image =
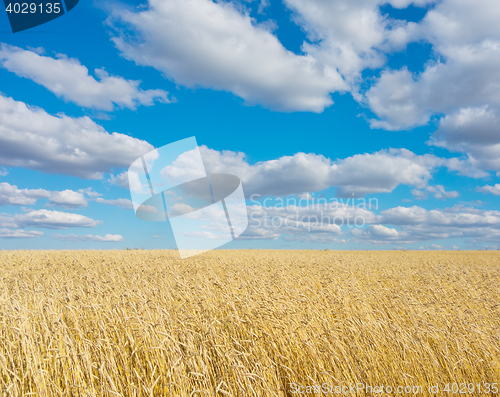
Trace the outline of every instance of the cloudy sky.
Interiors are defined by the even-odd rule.
[[[500,242],[500,2],[494,0],[150,0],[82,2],[67,15],[28,31],[11,34],[6,12],[0,11],[0,249],[176,248],[169,223],[143,221],[135,217],[125,171],[134,160],[153,149],[195,135],[208,172],[238,175],[247,199],[250,226],[242,236],[222,248],[407,249],[497,249]]]

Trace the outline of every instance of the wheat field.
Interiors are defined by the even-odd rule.
[[[112,251],[0,251],[0,396],[235,396],[356,395],[454,395],[452,387],[463,389],[465,382],[468,396],[494,395],[494,384],[500,384],[500,252],[389,252],[218,250],[181,261],[175,251],[116,250]],[[438,394],[428,388],[432,385],[439,387]],[[368,387],[385,386],[384,392]],[[396,393],[398,385],[405,388],[401,394]]]

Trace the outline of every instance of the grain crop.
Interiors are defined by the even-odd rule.
[[[453,396],[452,387],[467,388],[467,396],[495,395],[493,384],[500,388],[500,252],[423,252],[401,251],[360,252],[342,251],[217,250],[180,261],[177,251],[115,250],[111,251],[0,251],[0,396],[249,396],[392,395]],[[384,385],[383,393],[366,388]],[[397,386],[406,387],[410,392],[396,393]],[[361,383],[365,389],[346,389]],[[438,386],[438,393],[430,391],[430,386]]]

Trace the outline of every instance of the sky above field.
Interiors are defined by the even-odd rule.
[[[236,175],[241,179],[251,221],[244,235],[220,248],[335,249],[497,249],[500,244],[500,9],[499,0],[245,0],[223,1],[201,0],[82,1],[67,15],[23,32],[11,33],[6,11],[0,9],[0,249],[71,249],[176,248],[169,222],[146,222],[135,217],[125,171],[134,160],[153,149],[195,135],[208,171]]]

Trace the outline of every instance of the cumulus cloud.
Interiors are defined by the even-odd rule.
[[[49,199],[47,205],[50,206],[56,206],[66,208],[72,208],[87,207],[88,203],[83,193],[84,192],[88,195],[94,196],[99,193],[93,192],[91,188],[85,189],[81,189],[77,192],[67,189],[63,191],[50,191],[43,189],[20,189],[15,185],[11,185],[6,182],[0,183],[0,206],[5,205],[35,205],[38,199]]]
[[[29,238],[36,238],[40,237],[44,235],[44,233],[39,231],[28,231],[17,229],[19,230],[11,230],[6,228],[2,228],[1,230],[0,228],[0,238],[8,239]]]
[[[307,33],[307,40],[302,43],[301,54],[295,54],[285,49],[271,29],[272,21],[257,24],[240,1],[214,2],[210,0],[149,0],[147,8],[138,10],[116,9],[108,22],[117,32],[113,41],[124,56],[138,64],[152,66],[177,83],[192,87],[200,86],[231,92],[249,103],[257,103],[276,110],[320,112],[332,103],[331,92],[352,90],[361,81],[361,72],[366,69],[382,67],[386,62],[386,53],[404,49],[407,43],[421,37],[416,23],[392,19],[381,13],[380,7],[386,0],[331,1],[317,0],[285,0],[284,5],[293,11],[294,21]],[[394,0],[389,2],[395,7],[404,7],[412,3],[422,7],[433,1]],[[263,0],[258,12],[262,12],[269,3]],[[125,34],[122,23],[133,33]]]
[[[394,228],[390,228],[382,225],[371,225],[364,229],[351,229],[350,234],[359,242],[374,244],[387,244],[396,243],[401,244],[410,243],[414,242],[408,232],[403,232],[399,231]]]
[[[382,211],[376,218],[377,224],[371,225],[364,229],[353,229],[349,232],[357,241],[370,244],[390,244],[394,243],[403,244],[415,243],[421,241],[427,241],[464,238],[470,243],[475,244],[482,242],[497,242],[500,237],[500,211],[482,210],[458,205],[450,208],[429,210],[416,206],[410,207],[397,207]]]
[[[101,179],[104,172],[110,172],[115,167],[128,167],[136,158],[154,149],[149,143],[132,137],[114,132],[110,134],[88,117],[72,118],[65,115],[54,116],[47,113],[42,109],[28,106],[24,103],[0,95],[0,164],[8,166],[20,167],[52,173],[59,173],[91,179]]]
[[[72,227],[95,227],[103,222],[94,220],[88,217],[78,214],[43,209],[39,210],[32,210],[26,213],[12,215],[6,214],[0,214],[0,227],[13,228],[31,227],[36,228],[61,229],[66,229]]]
[[[482,210],[458,205],[453,207],[442,210],[439,209],[429,210],[417,206],[409,207],[397,207],[387,210],[381,212],[381,223],[395,225],[411,225],[434,226],[442,226],[463,228],[468,227],[481,227],[500,226],[500,211]]]
[[[495,170],[500,176],[500,119],[499,114],[500,108],[494,109],[487,105],[476,108],[463,108],[452,114],[447,115],[440,120],[439,127],[431,138],[430,144],[448,149],[448,150],[466,153],[470,163],[474,169],[480,169]]]
[[[418,33],[415,38],[422,39],[432,44],[438,60],[429,62],[422,73],[413,75],[405,68],[399,70],[385,71],[377,83],[367,92],[367,98],[371,108],[382,120],[374,120],[372,125],[377,128],[402,129],[425,124],[433,113],[453,113],[461,108],[480,107],[489,104],[500,105],[499,87],[500,83],[500,72],[497,66],[500,59],[500,30],[497,22],[500,15],[500,8],[494,0],[479,0],[472,3],[465,0],[445,0],[439,2],[428,11],[422,22],[418,24]]]
[[[36,52],[5,44],[1,44],[0,49],[0,66],[22,77],[28,78],[43,86],[59,97],[85,107],[110,111],[117,107],[134,109],[140,105],[152,106],[155,100],[166,103],[170,102],[165,91],[161,90],[139,90],[140,81],[127,80],[121,77],[109,75],[104,69],[96,69],[95,74],[98,80],[89,74],[88,69],[76,59],[60,54],[55,58],[40,55]]]
[[[419,200],[423,200],[428,198],[428,194],[432,194],[436,199],[441,199],[445,200],[459,197],[459,193],[456,191],[446,191],[443,185],[437,185],[435,186],[429,186],[424,190],[417,190],[415,189],[411,191],[411,193],[415,199]]]
[[[254,205],[248,207],[249,226],[240,238],[245,239],[276,239],[281,238],[287,241],[294,241],[332,243],[345,243],[351,238],[361,244],[410,244],[420,242],[461,238],[472,244],[483,242],[496,242],[500,236],[500,211],[483,210],[457,205],[451,208],[428,210],[418,206],[408,207],[397,207],[382,211],[378,214],[362,205],[332,201],[320,203],[312,201],[301,206],[291,205],[280,205],[268,206]]]
[[[356,155],[334,161],[321,155],[301,153],[272,160],[249,164],[243,152],[217,151],[201,145],[200,150],[206,170],[209,174],[226,173],[238,176],[241,180],[247,197],[256,194],[267,196],[305,195],[332,187],[336,187],[336,197],[362,197],[367,194],[382,193],[390,193],[401,184],[420,189],[426,189],[437,198],[457,198],[458,192],[447,192],[441,187],[427,187],[435,169],[442,167],[477,177],[486,176],[481,172],[474,174],[471,170],[472,166],[465,160],[455,158],[445,159],[429,154],[418,155],[406,149],[392,149]],[[190,172],[189,162],[181,156],[162,170],[162,176],[167,179],[181,176],[187,177]],[[108,179],[110,183],[128,188],[128,173],[124,172]],[[136,185],[141,186],[138,180]]]
[[[129,182],[128,171],[123,171],[125,172],[122,172],[117,175],[110,175],[110,178],[107,180],[110,184],[122,187],[122,188],[129,189]],[[140,180],[138,183],[139,183],[140,186]]]
[[[139,11],[116,9],[110,21],[118,28],[120,23],[125,24],[135,35],[127,35],[120,29],[115,29],[119,34],[112,39],[124,57],[142,65],[152,66],[177,83],[190,87],[200,86],[230,92],[250,103],[258,103],[275,110],[320,112],[333,103],[329,93],[349,88],[336,68],[323,64],[310,55],[297,55],[284,48],[277,38],[263,25],[255,24],[249,16],[241,13],[229,2],[214,2],[210,0],[149,0],[147,8]]]
[[[336,161],[327,158],[321,155],[300,153],[290,156],[285,156],[275,160],[260,162],[253,165],[248,164],[244,154],[227,151],[217,151],[204,147],[200,148],[208,173],[230,173],[238,176],[242,181],[246,195],[259,194],[263,196],[284,196],[303,193],[321,191],[330,187],[337,187],[337,197],[357,197],[373,193],[386,193],[391,192],[400,184],[412,186],[420,189],[426,187],[428,182],[432,177],[432,172],[435,168],[446,165],[446,161],[433,155],[417,155],[405,149],[396,149],[384,150],[371,154],[361,154]]]
[[[38,199],[51,197],[52,192],[42,189],[20,189],[15,185],[11,185],[6,182],[2,182],[4,183],[0,183],[0,206],[5,205],[31,205],[35,204]]]
[[[476,190],[478,192],[486,193],[490,193],[494,195],[500,195],[500,184],[495,184],[494,186],[488,185],[486,185],[482,187],[478,186]]]
[[[405,68],[398,70],[385,70],[377,81],[366,93],[364,101],[378,117],[369,121],[372,127],[393,130],[407,129],[427,124],[432,117],[445,116],[440,119],[438,129],[431,139],[429,144],[466,154],[471,165],[471,171],[477,175],[483,170],[493,170],[500,173],[500,136],[499,132],[500,90],[500,28],[497,21],[500,16],[500,6],[495,0],[480,0],[473,2],[465,0],[444,0],[437,3],[417,26],[413,38],[431,43],[435,55],[433,60],[429,61],[421,73],[412,73]]]
[[[99,193],[94,191],[92,188],[86,188],[84,189],[80,189],[77,191],[91,198],[95,198],[103,195]]]
[[[295,12],[295,20],[306,32],[309,40],[303,43],[302,50],[324,64],[337,69],[351,86],[360,79],[360,73],[366,68],[372,69],[382,67],[386,62],[385,53],[404,48],[408,41],[415,36],[416,23],[390,19],[380,13],[380,5],[388,2],[377,0],[363,0],[359,1],[341,0],[330,1],[320,0],[285,0],[284,3]]]
[[[120,207],[120,208],[129,210],[134,208],[132,201],[128,199],[123,199],[123,198],[111,200],[104,199],[100,197],[96,199],[96,202],[109,205]]]
[[[58,192],[54,192],[50,197],[48,204],[50,206],[57,206],[65,208],[72,208],[87,207],[88,203],[84,196],[81,192],[77,192],[70,190],[66,190]]]
[[[124,241],[123,236],[119,235],[106,234],[105,236],[93,235],[89,234],[85,235],[79,235],[71,234],[67,235],[53,234],[52,238],[59,240],[65,241],[86,242],[119,242]]]
[[[365,208],[335,201],[323,202],[310,202],[305,205],[282,205],[266,206],[254,205],[248,207],[249,225],[247,229],[239,238],[244,239],[276,239],[281,236],[287,241],[319,242],[326,243],[337,243],[346,242],[341,238],[343,226],[351,227],[361,227],[378,221],[377,215]]]

